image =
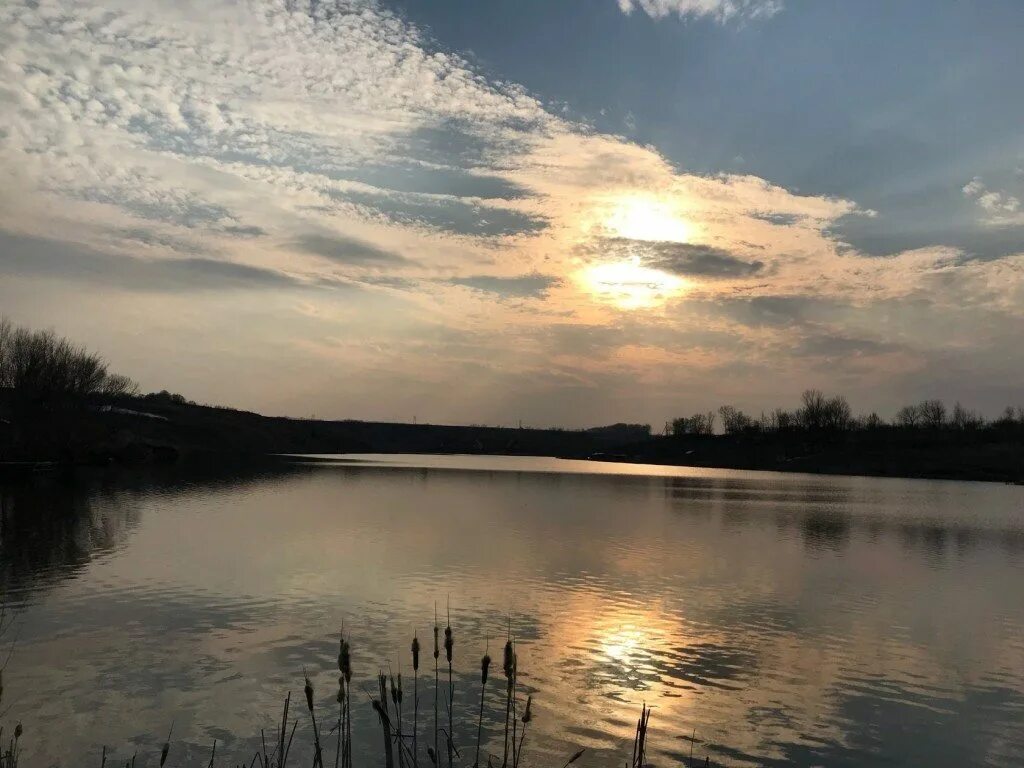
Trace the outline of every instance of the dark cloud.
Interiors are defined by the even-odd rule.
[[[202,250],[199,246],[187,240],[165,233],[139,227],[112,230],[112,234],[119,240],[142,244],[146,246],[159,247],[183,253],[196,254]]]
[[[752,215],[754,218],[780,226],[791,226],[800,221],[800,217],[794,214],[774,213],[760,213]]]
[[[401,165],[397,164],[368,166],[337,174],[338,178],[362,182],[379,188],[409,193],[445,195],[468,198],[513,200],[528,197],[530,192],[521,186],[494,175],[473,173],[458,168],[442,167],[427,167],[413,164]],[[334,176],[333,172],[324,175]]]
[[[751,327],[768,327],[779,328],[805,324],[831,308],[831,304],[824,306],[821,300],[800,296],[762,296],[748,299],[736,299],[708,302],[714,305],[718,313],[743,325]]]
[[[198,229],[241,237],[257,237],[265,234],[265,230],[255,225],[243,225],[235,215],[225,207],[209,203],[194,197],[155,199],[150,199],[127,190],[105,190],[97,188],[88,188],[72,195],[81,199],[116,206],[138,218],[162,222],[191,229]]]
[[[888,352],[905,350],[903,346],[867,338],[859,338],[840,334],[826,333],[810,335],[802,340],[795,351],[800,354],[816,357],[852,357],[881,354]]]
[[[417,194],[378,192],[330,192],[333,198],[369,208],[386,216],[393,222],[404,225],[421,226],[456,234],[489,237],[536,233],[549,226],[546,219],[503,208],[481,205],[470,201]]]
[[[132,290],[166,292],[183,292],[238,289],[309,288],[309,284],[279,271],[205,257],[165,259],[141,259],[128,256],[101,253],[86,246],[42,238],[29,237],[0,232],[0,273],[15,276],[42,277],[97,284],[107,287]],[[332,283],[330,287],[342,287],[349,284]]]
[[[674,275],[712,279],[738,278],[756,275],[764,269],[764,262],[757,260],[748,260],[734,255],[726,250],[707,245],[661,241],[647,241],[624,238],[604,238],[590,245],[587,249],[591,254],[624,258],[639,257],[645,265]]]
[[[554,277],[535,273],[511,277],[499,277],[483,275],[449,279],[448,283],[467,287],[477,290],[497,294],[505,297],[532,298],[543,297],[551,287],[560,284],[560,280]]]
[[[308,234],[291,243],[292,247],[307,253],[317,255],[338,263],[353,265],[390,265],[406,263],[407,259],[400,255],[377,247],[363,241],[340,235]]]

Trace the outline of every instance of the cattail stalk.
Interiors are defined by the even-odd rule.
[[[491,658],[486,652],[481,661],[481,691],[478,722],[478,734],[475,758],[474,761],[474,768],[479,768],[479,759],[482,736],[482,721],[486,686]]]
[[[396,738],[399,746],[398,755],[398,760],[399,768],[404,768],[405,763],[403,749],[404,743],[402,729],[402,706],[401,673],[399,673],[397,687],[395,682],[395,678],[391,677],[390,682],[392,702],[394,707],[397,719]]]
[[[444,644],[448,668],[449,697],[448,704],[449,727],[447,737],[448,767],[452,768],[453,760],[453,720],[454,690],[452,676],[453,644],[453,635],[450,623],[450,606],[447,612],[447,625],[445,629],[445,639]]]
[[[286,759],[285,739],[287,731],[288,713],[290,702],[290,692],[289,690],[284,704],[281,725],[278,752],[278,760],[280,765],[284,766]]]
[[[314,737],[315,754],[314,767],[323,768],[322,750],[320,741],[318,728],[315,716],[313,697],[314,697],[314,690],[310,680],[303,671],[305,681],[304,690],[307,706],[312,722]]]
[[[532,714],[531,710],[532,704],[532,696],[528,695],[526,706],[522,719],[523,726],[518,748],[515,752],[514,763],[514,767],[518,768],[521,760],[522,754],[523,743],[525,739],[527,727],[532,718]]]
[[[168,758],[170,745],[170,739],[173,732],[173,722],[172,724],[166,740],[162,747],[159,764],[160,768],[163,768]],[[21,733],[21,724],[19,723],[15,731],[16,741]]]
[[[352,764],[351,703],[351,683],[352,675],[350,642],[342,637],[339,655],[339,670],[345,682],[346,694],[345,698],[343,724],[344,737],[343,766],[349,768]]]
[[[418,677],[420,646],[415,630],[411,647],[411,651],[413,659],[414,683],[414,713],[413,736],[413,758],[414,766],[418,767]]]
[[[435,682],[434,713],[434,759],[436,763],[438,752],[438,744],[439,722],[438,718],[439,690],[439,673],[438,669],[439,651],[439,627],[437,623],[436,608],[435,602],[435,623],[433,627],[433,635],[434,641],[433,652],[433,656],[435,664]]]
[[[503,671],[506,678],[506,704],[503,759],[502,768],[506,768],[508,763],[508,742],[513,690],[514,651],[510,633],[504,648],[503,663]]]

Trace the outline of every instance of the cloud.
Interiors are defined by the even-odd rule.
[[[113,289],[152,292],[201,292],[206,291],[291,289],[308,288],[311,284],[283,272],[252,265],[198,256],[168,259],[143,259],[99,252],[87,247],[43,238],[22,236],[0,231],[0,272],[13,277],[47,277],[86,283]],[[335,283],[333,287],[342,287],[342,283]]]
[[[674,14],[682,18],[710,17],[720,22],[724,22],[736,18],[764,18],[772,16],[781,11],[783,7],[781,0],[617,0],[619,8],[624,14],[629,15],[638,8],[652,18],[659,19]]]
[[[451,284],[467,287],[479,291],[496,294],[504,297],[533,298],[543,297],[549,289],[560,284],[560,279],[552,276],[533,273],[531,274],[509,277],[502,277],[481,275],[453,278],[447,281]]]
[[[184,313],[122,311],[145,331],[191,323],[221,329],[256,359],[266,337],[216,301],[185,302],[194,293],[230,290],[234,305],[251,306],[299,366],[308,365],[326,382],[320,390],[295,375],[277,402],[308,402],[320,412],[352,413],[360,392],[381,392],[378,416],[392,416],[407,395],[379,384],[412,368],[423,377],[423,399],[440,404],[475,371],[480,397],[450,406],[500,413],[494,392],[513,392],[517,381],[557,380],[577,393],[610,387],[604,401],[639,409],[638,379],[673,404],[681,391],[711,391],[698,372],[717,368],[789,382],[807,370],[798,345],[820,351],[868,340],[933,349],[955,338],[960,350],[991,336],[979,317],[1019,320],[1024,308],[1024,257],[1009,225],[992,235],[1000,250],[971,260],[967,241],[924,249],[919,239],[901,239],[879,259],[842,240],[843,226],[872,215],[855,200],[792,190],[749,173],[692,173],[652,148],[573,123],[517,84],[500,82],[373,0],[248,0],[244,3],[142,0],[11,2],[0,4],[0,222],[3,275],[32,280],[32,301],[16,295],[18,280],[0,280],[0,303],[32,313],[37,305],[70,312],[102,297],[114,312],[132,291],[149,303],[160,290]],[[595,262],[632,259],[687,278],[685,293],[630,314],[589,294],[574,277]],[[622,0],[623,12],[740,22],[778,12],[780,3],[731,0]],[[965,189],[971,213],[994,223],[1020,215],[1013,186],[991,192],[981,180]],[[214,346],[213,334],[196,333],[194,346],[181,356],[182,371]],[[223,379],[197,364],[187,375],[216,393]],[[342,289],[362,285],[361,302],[337,302],[328,288]],[[330,336],[346,343],[319,347],[309,341]]]
[[[974,200],[979,208],[985,213],[985,223],[994,226],[1009,226],[1024,225],[1024,213],[1020,198],[1005,191],[993,191],[988,189],[980,177],[976,176],[962,188],[964,195]]]
[[[395,265],[407,262],[404,257],[359,240],[339,235],[311,234],[302,235],[290,244],[293,248],[328,259],[337,263],[349,265]]]
[[[621,238],[603,239],[594,245],[594,249],[619,258],[636,257],[646,266],[683,277],[699,277],[711,279],[750,277],[764,270],[763,261],[751,260],[734,255],[726,250],[707,245],[660,241],[646,241]]]

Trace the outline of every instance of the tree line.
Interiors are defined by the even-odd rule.
[[[950,411],[942,400],[928,399],[899,409],[891,421],[887,421],[875,413],[855,416],[847,399],[843,395],[826,396],[821,390],[809,389],[802,394],[800,406],[794,410],[777,409],[754,417],[731,405],[724,405],[713,411],[676,418],[665,424],[665,435],[714,435],[719,422],[724,434],[799,432],[850,432],[894,428],[928,430],[954,430],[965,431],[1004,427],[1024,427],[1024,407],[1007,407],[1001,416],[993,421],[986,421],[981,414],[956,403]]]
[[[137,394],[138,387],[129,377],[109,372],[107,362],[100,356],[57,335],[51,330],[36,331],[15,325],[5,318],[0,318],[0,391],[8,391],[21,403],[49,404],[79,400],[95,397],[112,397]]]

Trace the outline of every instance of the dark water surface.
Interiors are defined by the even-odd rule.
[[[536,696],[523,764],[558,768],[578,746],[589,750],[577,765],[610,768],[628,762],[641,701],[653,705],[651,763],[668,767],[692,753],[727,765],[1024,766],[1024,488],[991,484],[808,476],[516,458],[391,456],[240,471],[42,479],[2,489],[0,577],[17,642],[4,677],[3,722],[24,721],[25,766],[98,765],[101,744],[122,761],[136,749],[152,759],[174,721],[170,765],[204,765],[215,737],[219,756],[249,763],[263,727],[273,735],[285,691],[301,700],[303,666],[313,679],[326,730],[335,712],[337,632],[343,621],[351,636],[358,683],[370,689],[379,666],[403,672],[408,713],[411,691],[409,644],[414,627],[426,645],[420,680],[420,727],[432,722],[433,676],[430,642],[433,606],[450,600],[455,639],[456,709],[467,726],[456,731],[465,766],[472,765],[480,660],[488,635],[493,664],[485,737],[500,761],[503,688],[499,658],[509,616],[519,647],[521,683]],[[362,693],[355,703],[356,766],[379,766],[380,733]],[[308,766],[308,725],[302,716],[296,746]]]

